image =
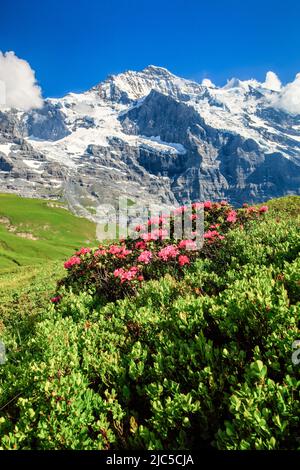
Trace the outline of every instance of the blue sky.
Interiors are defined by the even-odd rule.
[[[104,79],[107,75],[130,69],[139,70],[150,64],[162,66],[183,77],[200,80],[207,76],[218,85],[224,84],[227,78],[234,76],[244,79],[253,77],[263,81],[267,70],[275,71],[283,82],[291,81],[300,69],[300,39],[299,28],[300,6],[299,0],[272,1],[268,0],[171,0],[33,0],[1,0],[0,50],[5,51],[13,50],[20,57],[27,60],[35,71],[45,96],[60,96],[69,91],[83,91]]]

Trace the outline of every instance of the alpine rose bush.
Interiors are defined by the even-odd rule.
[[[135,239],[130,238],[109,244],[103,244],[93,250],[84,247],[77,251],[64,265],[68,275],[58,283],[58,296],[62,286],[71,287],[76,291],[91,290],[105,301],[113,301],[128,295],[134,294],[143,282],[152,279],[158,279],[165,274],[170,273],[174,278],[179,279],[184,275],[185,268],[199,257],[212,257],[214,252],[219,249],[227,234],[230,230],[243,228],[244,224],[262,217],[268,210],[268,206],[254,207],[245,207],[235,210],[224,200],[219,203],[208,202],[196,202],[191,205],[191,212],[189,219],[192,226],[192,233],[186,233],[186,237],[177,240],[175,227],[182,226],[185,236],[184,216],[190,209],[186,206],[178,207],[168,215],[150,218],[146,224],[135,226]],[[198,209],[202,209],[204,213],[204,234],[197,233]],[[203,239],[203,246],[198,244],[199,239]]]

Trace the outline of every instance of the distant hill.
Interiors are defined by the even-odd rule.
[[[36,199],[29,199],[9,194],[0,194],[0,271],[18,266],[38,265],[48,260],[64,259],[77,248],[83,245],[95,245],[95,224],[85,219],[74,216],[59,203],[51,201]]]

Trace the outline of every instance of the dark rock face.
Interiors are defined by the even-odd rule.
[[[265,154],[260,148],[256,141],[230,132],[218,131],[207,125],[201,117],[191,106],[177,101],[156,91],[152,91],[142,104],[119,117],[125,133],[136,135],[153,136],[159,136],[163,141],[181,143],[186,150],[186,154],[166,155],[154,154],[141,148],[138,157],[139,163],[149,172],[157,175],[162,173],[170,179],[172,189],[177,200],[181,202],[210,198],[218,199],[227,198],[234,204],[239,205],[246,201],[253,202],[283,195],[289,190],[295,193],[300,193],[300,169],[298,165],[278,154]]]
[[[73,125],[72,130],[73,132],[77,130],[79,128],[83,128],[87,129],[95,127],[95,123],[93,118],[91,117],[86,116],[85,118],[81,118],[77,119],[76,120]]]
[[[5,172],[9,172],[11,171],[13,167],[12,166],[4,155],[0,153],[0,171]]]
[[[161,67],[150,66],[140,72],[128,72],[111,77],[85,93],[77,95],[72,93],[58,100],[46,100],[43,109],[23,113],[13,110],[0,112],[0,190],[16,192],[25,196],[48,197],[61,197],[66,185],[71,205],[75,211],[86,216],[82,208],[111,202],[124,195],[143,204],[171,205],[206,199],[218,200],[227,199],[236,206],[245,202],[254,203],[291,193],[300,195],[300,117],[270,106],[275,94],[255,81],[232,80],[223,88],[207,87],[175,76]]]
[[[163,141],[168,142],[184,142],[187,138],[187,131],[189,127],[192,133],[199,126],[203,125],[204,122],[196,111],[191,107],[159,92],[152,90],[140,106],[134,108],[120,118],[124,131],[132,134],[150,136],[160,136]],[[129,123],[134,124],[132,127]]]
[[[6,113],[0,111],[0,143],[12,142],[16,141],[24,135],[25,129],[18,117],[15,111],[6,112]]]
[[[38,139],[44,140],[48,140],[53,141],[61,139],[66,136],[70,133],[65,123],[65,117],[59,108],[59,106],[55,106],[50,103],[46,102],[43,108],[38,110],[34,110],[24,117],[24,124],[26,128],[27,135],[32,136]]]

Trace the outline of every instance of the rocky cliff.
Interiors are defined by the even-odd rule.
[[[143,203],[164,204],[168,205],[206,199],[227,199],[236,206],[245,202],[257,202],[287,194],[300,194],[300,116],[285,112],[274,105],[278,93],[253,80],[242,82],[233,78],[224,88],[203,85],[177,77],[161,67],[150,66],[140,72],[127,72],[111,77],[85,93],[68,95],[60,99],[46,99],[43,108],[25,113],[15,110],[0,111],[0,191],[17,193],[24,196],[57,198],[63,196],[67,198],[75,211],[90,210],[90,215],[100,203],[114,201],[121,195]]]

